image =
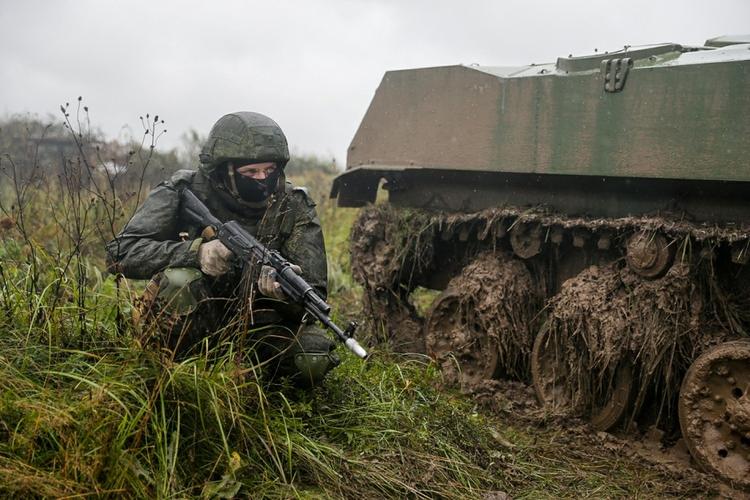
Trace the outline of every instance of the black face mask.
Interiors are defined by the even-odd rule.
[[[281,171],[281,169],[277,167],[269,176],[262,180],[253,179],[242,175],[234,171],[232,173],[237,190],[237,192],[242,199],[248,202],[261,202],[265,200],[275,191]]]

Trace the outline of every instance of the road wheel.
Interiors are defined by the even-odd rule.
[[[737,340],[720,344],[706,351],[693,362],[683,380],[678,403],[680,425],[684,439],[692,456],[703,469],[716,474],[738,487],[750,490],[750,340]]]
[[[535,340],[531,356],[531,366],[532,378],[537,396],[541,403],[552,408],[571,408],[581,396],[573,393],[576,389],[572,384],[566,353],[554,340],[548,330],[543,330]],[[633,368],[630,362],[622,360],[617,367],[609,387],[602,389],[600,395],[593,397],[593,401],[588,410],[572,408],[573,410],[582,411],[588,414],[590,422],[595,429],[606,431],[616,426],[631,409],[633,390]]]
[[[445,380],[450,384],[465,387],[475,386],[483,380],[492,378],[496,372],[498,359],[497,341],[484,330],[474,314],[471,300],[467,300],[460,292],[450,288],[442,293],[434,302],[425,324],[425,338],[428,354],[439,363]]]

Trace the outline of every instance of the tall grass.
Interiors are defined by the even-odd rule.
[[[7,495],[67,496],[114,493],[140,497],[158,497],[243,494],[276,497],[317,495],[332,496],[471,496],[491,483],[471,458],[485,432],[478,426],[467,426],[458,410],[430,386],[437,375],[431,366],[412,361],[396,364],[375,360],[365,365],[348,355],[323,387],[309,393],[265,380],[260,370],[237,352],[233,341],[177,364],[137,345],[129,331],[118,331],[114,322],[116,293],[112,278],[91,283],[85,307],[97,304],[98,315],[85,340],[65,333],[62,318],[71,317],[71,331],[80,332],[75,323],[77,303],[61,304],[55,314],[41,314],[51,299],[40,294],[31,313],[16,314],[4,322],[0,345],[0,492]],[[25,303],[24,267],[8,258],[4,296],[12,303]],[[39,278],[42,284],[57,276],[50,271]],[[52,265],[43,254],[38,265],[46,269]],[[429,482],[423,476],[425,470],[431,470]],[[69,282],[60,288],[68,292]]]

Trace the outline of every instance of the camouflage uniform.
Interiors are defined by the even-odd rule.
[[[319,328],[303,323],[303,311],[295,305],[261,296],[254,287],[259,271],[255,265],[244,266],[235,260],[229,272],[215,278],[200,272],[198,249],[203,242],[201,235],[203,228],[187,221],[181,212],[180,191],[188,187],[221,221],[235,220],[270,249],[278,250],[286,259],[302,268],[303,277],[325,298],[327,285],[327,263],[322,232],[314,203],[303,188],[295,188],[284,180],[283,171],[273,194],[262,203],[247,203],[216,173],[225,158],[212,159],[210,153],[215,142],[205,147],[200,170],[178,170],[171,179],[155,187],[124,229],[107,247],[112,269],[131,279],[151,279],[141,302],[146,322],[156,326],[161,342],[178,356],[183,356],[207,342],[216,343],[224,332],[248,332],[247,339],[255,348],[251,351],[270,366],[274,372],[294,376],[303,383],[316,383],[339,361],[330,352],[335,345]],[[252,113],[237,113],[221,119],[240,117],[250,124],[259,115]],[[267,155],[283,165],[285,150]],[[209,142],[220,124],[220,120],[209,135]],[[255,154],[251,159],[264,159],[263,155]]]

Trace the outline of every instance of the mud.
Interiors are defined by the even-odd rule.
[[[676,262],[662,279],[645,280],[616,262],[604,267],[592,266],[564,283],[561,292],[548,302],[548,317],[544,328],[550,331],[559,350],[566,359],[574,406],[591,408],[593,397],[610,384],[618,365],[626,359],[637,367],[636,391],[631,418],[635,417],[642,408],[647,396],[654,398],[657,407],[656,424],[675,412],[674,404],[683,376],[694,359],[711,346],[726,341],[732,335],[741,335],[726,328],[728,321],[719,321],[723,326],[712,326],[728,309],[713,293],[717,285],[685,263]]]
[[[397,212],[386,205],[379,205],[363,210],[352,229],[350,240],[352,271],[355,278],[369,290],[394,289],[405,287],[410,291],[416,275],[421,274],[432,261],[434,251],[432,240],[434,223],[429,215],[421,212],[404,210]]]
[[[718,478],[697,469],[683,441],[667,442],[663,433],[654,427],[641,431],[634,428],[610,433],[597,431],[584,421],[565,413],[558,413],[538,404],[533,387],[522,382],[506,380],[486,380],[464,393],[473,398],[481,409],[496,415],[516,427],[538,428],[540,432],[551,431],[555,433],[555,441],[564,443],[571,449],[605,449],[616,455],[634,457],[668,474],[684,488],[702,492],[704,496],[719,499],[733,499],[750,500],[750,494],[734,488],[722,482]],[[499,443],[503,447],[512,449],[515,445]]]
[[[404,210],[385,205],[365,208],[352,233],[352,260],[355,277],[365,286],[365,301],[387,340],[399,351],[425,348],[441,367],[445,384],[459,387],[496,412],[537,425],[563,429],[581,425],[578,417],[599,421],[601,429],[628,429],[623,449],[649,456],[658,463],[687,468],[676,415],[681,381],[691,364],[703,353],[726,340],[748,337],[750,326],[750,273],[745,263],[750,252],[750,225],[708,225],[669,215],[601,219],[565,216],[540,209],[500,208],[465,214]],[[669,252],[664,267],[648,277],[628,268],[629,244],[636,233],[654,237],[664,235]],[[562,406],[540,408],[527,383],[530,355],[540,366],[553,365],[548,386],[565,393]],[[442,273],[438,287],[447,286],[423,321],[409,302],[409,294],[417,284]],[[535,336],[553,347],[542,359],[530,354]],[[541,232],[522,241],[526,246],[513,245],[513,237],[532,227]],[[605,446],[619,446],[608,438]],[[737,410],[738,420],[746,414]]]
[[[650,282],[639,279],[637,275],[615,263],[603,268],[592,266],[577,276],[565,282],[561,291],[549,304],[549,315],[545,328],[551,332],[551,337],[567,366],[571,402],[573,407],[583,411],[590,410],[598,393],[612,383],[616,367],[626,359],[637,361],[641,369],[641,379],[634,411],[639,410],[651,381],[663,381],[666,391],[679,387],[679,380],[674,380],[675,376],[683,374],[693,355],[691,346],[695,337],[700,335],[696,316],[695,303],[691,298],[691,283],[687,266],[675,265],[661,281]],[[667,405],[671,400],[672,394],[663,394]]]
[[[747,392],[750,387],[750,340],[738,340],[722,344],[706,352],[693,363],[683,381],[680,405],[680,424],[690,452],[703,468],[723,475],[741,487],[750,490],[750,398]]]
[[[608,231],[628,232],[637,231],[659,231],[672,237],[691,237],[698,241],[733,242],[743,242],[746,248],[750,248],[750,224],[729,224],[722,226],[715,224],[693,222],[677,215],[662,214],[658,216],[637,216],[613,218],[572,217],[550,211],[542,207],[524,208],[509,207],[505,208],[494,208],[471,213],[433,213],[432,217],[436,225],[442,229],[460,226],[464,224],[472,224],[477,228],[479,240],[505,226],[507,228],[519,223],[537,223],[544,227],[559,227],[563,229],[587,229],[595,232]]]
[[[468,389],[487,378],[500,375],[518,378],[528,378],[528,361],[537,327],[535,318],[542,302],[541,296],[535,288],[530,273],[523,263],[502,252],[486,252],[479,255],[455,277],[451,280],[442,295],[436,299],[425,324],[425,338],[428,352],[440,365],[446,382]]]
[[[405,211],[397,213],[387,205],[371,207],[363,211],[353,227],[350,238],[352,274],[364,287],[364,321],[363,330],[374,332],[374,342],[389,344],[396,352],[425,353],[424,339],[421,333],[422,323],[408,297],[415,286],[415,280],[433,259],[432,233],[432,220],[422,213]]]
[[[363,323],[365,331],[373,332],[375,343],[388,345],[394,352],[424,354],[426,350],[424,337],[422,333],[423,322],[412,305],[406,298],[396,296],[392,290],[385,288],[380,288],[366,293],[363,298],[363,308],[364,314]]]

